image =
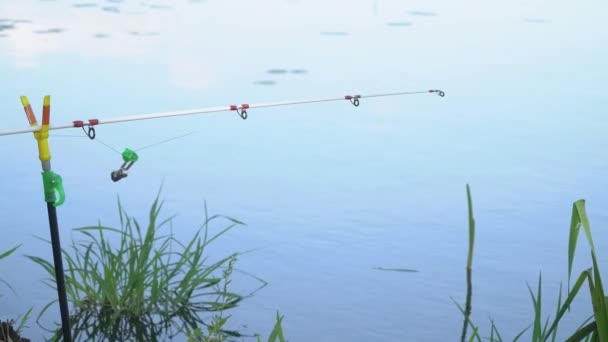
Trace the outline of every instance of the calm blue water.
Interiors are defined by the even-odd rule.
[[[0,130],[27,127],[18,96],[27,94],[39,116],[43,95],[52,94],[52,120],[59,124],[81,119],[225,105],[440,88],[447,96],[421,95],[363,100],[357,109],[345,102],[250,110],[248,121],[229,113],[99,126],[97,138],[119,150],[136,148],[193,131],[198,133],[142,152],[128,179],[112,183],[109,172],[120,167],[121,157],[101,144],[81,137],[51,137],[53,169],[63,177],[68,200],[58,211],[64,245],[73,237],[71,228],[98,223],[117,225],[116,198],[118,194],[129,213],[143,220],[162,182],[166,216],[177,214],[174,227],[179,239],[189,239],[202,221],[205,200],[211,212],[229,215],[248,224],[228,234],[212,251],[218,257],[235,251],[258,250],[239,259],[238,267],[270,283],[233,313],[232,327],[247,326],[245,332],[269,333],[277,309],[285,316],[285,331],[291,341],[452,341],[460,336],[461,316],[449,296],[464,302],[467,228],[465,184],[471,183],[478,230],[474,266],[473,319],[485,328],[492,316],[505,338],[511,338],[534,318],[526,281],[535,286],[539,270],[543,272],[546,313],[553,313],[559,282],[565,280],[568,231],[572,202],[585,197],[602,265],[607,265],[608,186],[606,98],[603,87],[608,80],[608,27],[602,14],[608,9],[606,1],[535,1],[531,2],[359,1],[118,1],[5,1],[0,3]],[[32,236],[49,237],[35,142],[30,134],[1,137],[0,251],[22,243],[18,253],[0,264],[0,276],[15,286],[18,298],[3,290],[1,317],[14,317],[34,305],[38,311],[56,294],[40,282],[47,275],[21,255],[30,254],[51,258],[50,248]],[[592,312],[582,297],[563,328],[574,329]],[[258,285],[248,277],[238,276],[234,288],[245,293]],[[373,270],[376,266],[418,269],[419,273],[395,273]],[[32,323],[24,335],[38,340],[43,330]],[[577,273],[589,264],[583,243]],[[79,130],[63,130],[56,134],[83,135]]]

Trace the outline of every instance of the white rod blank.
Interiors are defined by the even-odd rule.
[[[386,96],[392,96],[416,94],[429,93],[438,93],[441,97],[445,93],[440,90],[429,90],[426,91],[402,92],[370,95],[362,96],[358,95],[354,96],[346,96],[333,98],[302,100],[253,104],[249,105],[242,104],[237,106],[236,105],[196,109],[188,110],[165,112],[132,115],[120,117],[104,119],[96,119],[93,124],[85,120],[80,125],[76,125],[75,122],[59,125],[50,125],[48,130],[53,130],[96,125],[116,123],[122,122],[161,118],[200,114],[248,109],[293,105],[335,101],[339,101]],[[40,130],[41,126],[39,125],[23,129],[8,131],[0,131],[0,136],[18,134],[28,133]]]

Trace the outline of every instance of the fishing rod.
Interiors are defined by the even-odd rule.
[[[49,125],[46,127],[47,131],[71,128],[82,128],[86,136],[93,140],[96,138],[95,126],[103,124],[109,124],[123,122],[190,115],[229,111],[235,111],[244,121],[248,116],[247,110],[250,109],[294,105],[315,103],[347,100],[356,107],[358,107],[362,98],[369,98],[417,94],[434,93],[442,97],[446,95],[443,90],[434,90],[387,93],[368,95],[348,95],[341,97],[303,100],[249,104],[234,105],[177,111],[141,114],[105,119],[75,120],[68,124],[56,125]],[[119,169],[111,172],[111,177],[112,181],[116,182],[128,176],[128,171],[139,158],[135,150],[127,148],[121,153],[102,141],[97,139],[101,144],[122,156],[123,163]],[[34,123],[31,127],[24,129],[0,132],[0,136],[7,135],[28,133],[41,131],[42,127],[37,125],[34,119]],[[26,113],[29,119],[33,116],[33,112],[26,97],[22,95],[21,99]],[[152,145],[153,146],[183,137],[183,136],[171,139]]]
[[[69,317],[69,310],[66,292],[63,265],[56,208],[64,203],[65,195],[61,176],[53,172],[51,168],[51,155],[48,140],[51,130],[74,128],[82,128],[86,135],[92,140],[96,138],[95,125],[141,120],[228,111],[235,111],[244,120],[248,118],[247,109],[271,107],[346,100],[356,107],[360,104],[361,99],[377,97],[431,93],[444,97],[445,93],[441,90],[420,91],[391,93],[368,95],[347,95],[343,97],[255,104],[246,104],[188,110],[134,115],[115,118],[103,119],[76,120],[69,124],[57,125],[50,125],[50,96],[44,96],[42,122],[39,124],[26,96],[20,97],[30,128],[24,129],[0,132],[0,136],[28,133],[32,133],[37,142],[38,151],[42,169],[44,199],[47,204],[48,217],[53,254],[55,275],[61,320],[62,333],[64,342],[71,342],[72,338]],[[120,169],[111,173],[111,179],[115,182],[127,176],[127,172],[139,158],[135,151],[127,148],[122,152],[123,163]],[[177,139],[173,138],[162,142],[146,146],[139,150]],[[113,150],[115,150],[98,139],[99,142]]]
[[[48,130],[54,130],[72,128],[87,128],[85,132],[89,138],[95,139],[95,125],[108,124],[131,121],[171,117],[200,114],[229,111],[236,111],[242,119],[247,119],[248,115],[247,110],[249,109],[271,107],[294,105],[347,100],[355,106],[359,106],[360,100],[366,98],[406,95],[429,93],[435,93],[442,97],[446,94],[440,90],[428,90],[426,91],[418,91],[389,93],[369,95],[347,95],[342,97],[317,99],[302,100],[253,104],[248,104],[234,105],[186,110],[132,115],[114,118],[102,119],[76,120],[69,124],[55,125],[49,125]],[[42,126],[36,125],[25,129],[6,131],[0,131],[0,136],[35,132],[40,130]]]

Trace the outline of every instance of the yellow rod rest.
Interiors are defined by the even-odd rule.
[[[46,95],[44,98],[42,126],[38,131],[34,131],[33,134],[38,143],[39,159],[42,161],[49,161],[51,158],[50,150],[48,140],[49,135],[50,111],[50,96]],[[21,101],[24,107],[25,112],[29,122],[31,126],[38,126],[37,121],[34,113],[28,100],[26,96],[21,96]]]

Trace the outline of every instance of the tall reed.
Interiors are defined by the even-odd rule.
[[[556,341],[559,324],[565,314],[569,311],[574,300],[583,286],[587,283],[591,296],[591,306],[593,315],[566,339],[567,342],[590,341],[608,342],[608,298],[605,294],[597,260],[597,254],[592,237],[590,225],[586,211],[585,200],[581,199],[573,203],[569,234],[568,257],[568,287],[565,299],[562,303],[562,286],[560,289],[557,306],[553,320],[549,317],[542,319],[542,277],[539,273],[537,288],[535,292],[528,285],[528,290],[531,296],[534,312],[533,323],[515,335],[512,341],[517,341],[531,328],[531,342],[537,342]],[[468,341],[482,341],[478,326],[474,325],[470,318],[471,272],[473,245],[475,230],[469,186],[467,185],[469,228],[469,250],[467,264],[467,297],[465,310],[455,301],[464,318],[464,326],[461,341],[466,340],[466,325],[472,326],[473,332]],[[592,260],[592,266],[582,272],[570,288],[573,262],[576,253],[577,241],[582,229],[586,237]],[[495,323],[491,320],[490,334],[487,339],[491,342],[504,341]]]
[[[468,216],[469,236],[468,253],[466,270],[467,290],[465,307],[464,314],[464,319],[461,337],[461,342],[465,342],[467,333],[468,322],[472,311],[472,266],[474,245],[475,231],[475,223],[473,215],[472,201],[469,184],[466,188],[467,192]]]

